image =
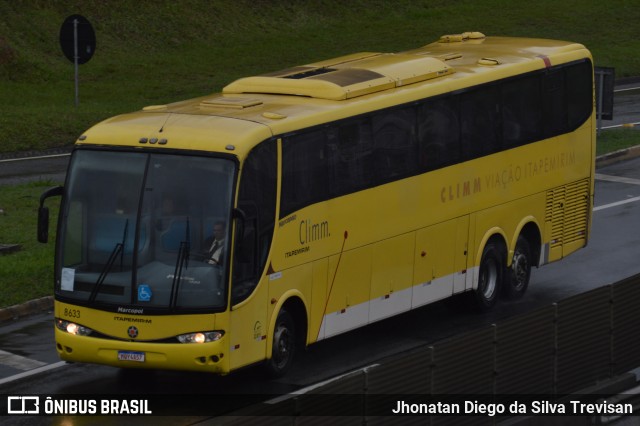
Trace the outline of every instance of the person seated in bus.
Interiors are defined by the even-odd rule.
[[[222,263],[224,258],[224,254],[223,251],[225,242],[226,232],[226,225],[224,221],[218,221],[214,223],[213,232],[213,236],[205,241],[205,247],[209,246],[208,252],[208,256],[206,262],[213,265],[218,265]]]

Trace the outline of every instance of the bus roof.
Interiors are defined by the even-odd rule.
[[[480,32],[442,36],[438,41],[413,50],[397,53],[362,52],[257,76],[239,79],[226,86],[221,93],[169,104],[146,107],[141,111],[112,118],[95,126],[84,134],[77,143],[138,146],[158,145],[162,147],[234,153],[242,159],[255,144],[274,135],[284,134],[299,129],[435,95],[582,58],[591,58],[584,45],[569,42],[541,39],[496,37],[486,37]]]

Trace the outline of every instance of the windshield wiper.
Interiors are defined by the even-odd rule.
[[[116,244],[111,253],[106,264],[98,278],[92,291],[89,300],[90,302],[94,302],[96,298],[100,288],[105,280],[117,258],[120,253],[120,268],[122,271],[123,265],[124,253],[124,249],[128,228],[129,219],[126,219],[125,225],[124,227],[122,241]]]
[[[187,218],[185,234],[185,240],[180,242],[180,245],[176,262],[170,297],[170,308],[172,309],[176,307],[183,267],[188,269],[188,264],[190,253],[190,224],[188,216]]]

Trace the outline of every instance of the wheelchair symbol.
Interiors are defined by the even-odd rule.
[[[143,302],[148,302],[150,301],[152,296],[152,292],[150,286],[146,284],[140,284],[138,287],[138,301]]]

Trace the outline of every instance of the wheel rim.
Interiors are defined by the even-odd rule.
[[[520,251],[516,251],[514,255],[512,266],[513,271],[515,279],[513,283],[513,288],[516,290],[522,290],[526,286],[528,278],[529,272],[529,262],[527,257],[524,253]]]
[[[279,369],[284,368],[288,363],[291,356],[293,342],[291,336],[291,331],[287,328],[285,324],[280,324],[277,329],[274,335],[274,348],[273,355],[274,365]]]
[[[481,276],[480,289],[482,295],[485,300],[491,300],[495,293],[497,287],[498,277],[498,267],[495,260],[491,259],[486,261],[484,265],[483,272]]]

